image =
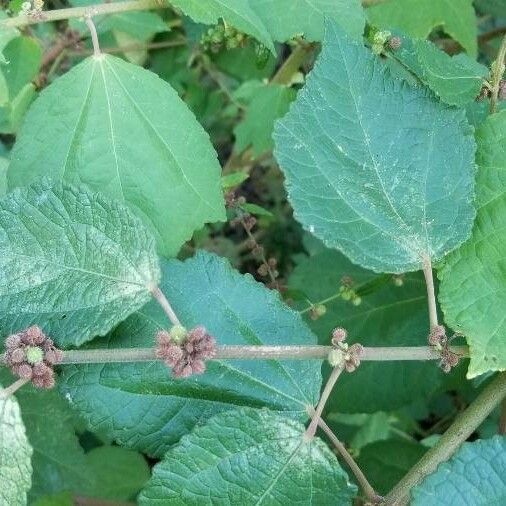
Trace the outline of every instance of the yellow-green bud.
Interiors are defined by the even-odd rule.
[[[42,349],[37,346],[28,346],[25,350],[26,359],[28,363],[34,365],[42,362],[44,358],[44,354]]]
[[[184,342],[187,336],[187,332],[186,328],[181,325],[175,325],[170,329],[169,333],[171,340],[176,344],[180,344]]]
[[[345,361],[345,354],[342,350],[335,348],[328,353],[327,359],[329,363],[332,367],[343,366]]]

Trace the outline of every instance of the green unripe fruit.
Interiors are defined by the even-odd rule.
[[[355,306],[359,306],[361,304],[362,300],[360,296],[354,296],[352,300],[352,304]]]
[[[44,353],[42,349],[36,346],[28,346],[25,350],[26,359],[29,364],[34,365],[42,362],[44,358]]]
[[[175,325],[170,329],[169,334],[171,339],[174,343],[179,344],[180,344],[184,342],[187,336],[187,332],[186,328],[181,325]]]
[[[321,304],[318,304],[314,306],[314,311],[317,316],[320,317],[326,314],[327,310],[325,305]]]

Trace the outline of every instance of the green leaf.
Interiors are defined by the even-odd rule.
[[[93,472],[95,479],[92,487],[85,494],[102,499],[117,500],[128,500],[134,498],[146,483],[150,476],[150,469],[145,459],[141,454],[131,450],[114,446],[104,446],[93,449],[86,455],[86,464]]]
[[[355,38],[360,38],[364,32],[365,17],[360,0],[250,0],[252,6],[264,23],[274,40],[283,42],[297,35],[303,34],[306,40],[319,41],[323,39],[324,29],[324,19],[330,20],[340,25],[347,33]]]
[[[4,54],[8,61],[6,65],[0,65],[0,78],[2,82],[2,90],[0,104],[0,132],[9,134],[17,131],[27,109],[35,96],[35,88],[31,82],[37,76],[41,62],[42,50],[36,40],[30,37],[15,37],[7,44],[4,50]]]
[[[272,149],[274,145],[272,138],[272,134],[275,120],[281,117],[288,111],[289,105],[295,98],[296,94],[295,90],[284,86],[273,84],[269,84],[256,89],[249,103],[244,119],[235,127],[234,132],[236,139],[235,149],[240,152],[250,146],[252,147],[253,156],[257,156]]]
[[[264,504],[280,504],[307,505],[316,504],[351,505],[357,489],[351,484],[332,452],[318,438],[306,442],[302,425],[265,410],[243,409],[231,411],[216,416],[184,438],[166,454],[163,461],[155,467],[152,479],[141,493],[139,500],[140,506],[167,505],[191,505],[240,504],[246,506]]]
[[[429,506],[462,505],[483,506],[500,505],[506,503],[506,436],[497,436],[491,439],[477,441],[470,443],[464,443],[458,453],[447,462],[440,464],[436,472],[428,477],[412,491],[412,506]]]
[[[46,88],[30,109],[13,150],[11,166],[8,175],[9,188],[25,185],[41,174],[71,182],[82,182],[109,198],[122,200],[142,218],[155,234],[159,251],[165,255],[174,255],[193,232],[207,222],[226,219],[220,183],[220,168],[214,151],[207,135],[173,89],[153,73],[109,55],[102,55],[98,58],[90,57]]]
[[[36,500],[33,504],[33,506],[75,506],[72,494],[69,492],[61,492],[61,493],[43,496]]]
[[[429,41],[413,39],[402,37],[402,44],[399,49],[391,53],[393,57],[412,72],[442,100],[450,105],[463,106],[473,101],[478,96],[484,80],[488,75],[488,69],[463,53],[452,57],[440,50]]]
[[[368,478],[371,484],[380,495],[387,494],[425,453],[427,449],[418,443],[400,440],[391,439],[389,440],[375,442],[366,446],[362,449],[358,458],[357,463]]]
[[[160,275],[154,240],[142,223],[123,205],[97,194],[92,194],[83,187],[76,188],[65,184],[61,185],[45,180],[26,188],[15,190],[0,200],[0,327],[3,333],[16,331],[37,323],[62,346],[78,345],[98,335],[103,335],[150,299],[150,289],[156,286]]]
[[[86,419],[91,429],[104,432],[124,445],[142,450],[149,454],[161,456],[167,448],[199,423],[213,414],[239,406],[268,407],[300,419],[307,419],[305,407],[316,403],[321,385],[320,363],[315,361],[240,360],[236,361],[214,360],[207,363],[207,373],[184,380],[172,378],[167,367],[162,363],[79,365],[65,367],[62,389],[75,406]],[[189,329],[202,323],[217,339],[218,344],[250,345],[313,344],[317,341],[298,314],[282,303],[277,293],[254,281],[250,275],[243,276],[231,268],[227,261],[209,253],[202,252],[183,263],[174,260],[163,264],[163,278],[161,287],[184,325]],[[120,325],[107,339],[94,342],[92,347],[152,347],[155,333],[170,325],[157,303],[151,302]]]
[[[269,211],[258,205],[251,203],[246,203],[240,206],[245,211],[254,215],[267,217],[271,219],[274,215]]]
[[[340,249],[355,263],[379,272],[404,272],[420,269],[426,256],[436,261],[463,242],[469,235],[475,213],[472,205],[474,185],[474,140],[463,111],[451,108],[434,99],[428,91],[410,87],[404,82],[394,79],[378,58],[358,43],[351,41],[337,26],[329,24],[322,52],[314,69],[287,115],[276,123],[274,137],[276,146],[275,155],[285,175],[289,197],[297,219],[328,246]]]
[[[31,459],[33,450],[28,442],[24,425],[21,417],[20,410],[17,400],[12,396],[5,398],[0,397],[0,504],[7,506],[25,506],[27,502],[27,493],[30,488],[32,470]]]
[[[477,38],[476,17],[471,0],[389,0],[373,6],[367,9],[367,17],[371,23],[384,28],[397,28],[414,37],[425,38],[431,33],[434,28],[442,27],[445,32],[462,45],[471,56],[475,56],[477,52]]]
[[[221,18],[239,30],[254,37],[264,45],[275,55],[275,50],[272,38],[265,26],[263,21],[254,10],[252,0],[171,0],[171,5],[178,8],[185,14],[197,22],[210,25],[217,24]]]
[[[8,64],[9,62],[8,58],[4,54],[5,48],[11,40],[19,36],[20,32],[15,28],[7,27],[2,27],[0,30],[0,64]],[[0,13],[0,19],[4,19],[8,17],[6,13],[2,10]]]
[[[88,488],[93,484],[94,476],[87,464],[84,452],[80,445],[74,430],[76,418],[64,400],[54,391],[48,390],[42,391],[31,386],[25,386],[16,394],[19,400],[22,415],[29,441],[34,450],[32,462],[33,468],[33,481],[29,496],[31,501],[47,495],[69,490],[76,493]]]
[[[227,189],[236,187],[249,178],[249,174],[245,172],[239,171],[233,173],[222,176],[221,181],[223,189]]]
[[[312,303],[325,302],[326,314],[315,321],[308,320],[309,325],[318,336],[320,344],[328,345],[333,328],[338,326],[347,328],[350,342],[358,342],[365,346],[419,346],[427,343],[428,323],[425,283],[420,273],[403,276],[403,286],[396,286],[390,276],[378,276],[353,264],[337,251],[326,250],[298,263],[289,280],[289,288],[303,290]],[[443,383],[445,376],[434,363],[420,362],[363,362],[353,374],[343,374],[339,379],[339,388],[335,388],[328,403],[328,409],[346,413],[370,413],[380,410],[393,410],[419,399],[430,397]],[[339,295],[343,278],[353,282],[352,287],[361,297],[361,305],[355,306],[351,300],[345,300]],[[300,302],[295,306],[303,310],[308,306],[308,302]],[[330,366],[324,365],[325,376],[330,373]]]
[[[471,359],[468,375],[469,379],[485,372],[506,369],[506,322],[504,316],[504,309],[506,302],[506,278],[503,253],[506,248],[505,217],[506,211],[506,110],[488,117],[476,133],[478,148],[476,160],[479,167],[477,178],[477,202],[478,212],[471,239],[447,258],[438,275],[441,281],[439,299],[447,324],[465,335],[469,345]]]

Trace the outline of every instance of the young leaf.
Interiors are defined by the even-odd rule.
[[[441,280],[439,298],[445,317],[446,323],[466,336],[470,349],[471,361],[467,377],[473,377],[489,371],[506,369],[506,321],[504,317],[504,308],[506,304],[506,274],[504,270],[504,251],[506,247],[505,221],[506,207],[506,110],[489,117],[476,132],[478,149],[476,161],[479,167],[477,179],[477,202],[478,212],[471,239],[447,258],[438,275]]]
[[[423,278],[420,274],[410,274],[401,278],[403,286],[396,286],[390,276],[380,276],[354,265],[339,252],[327,249],[299,262],[289,280],[289,288],[303,290],[313,303],[328,299],[325,315],[314,321],[308,319],[309,325],[318,336],[320,344],[328,345],[333,328],[337,326],[347,328],[350,342],[358,342],[365,346],[418,346],[426,344],[428,331],[427,318],[426,290]],[[433,362],[401,362],[363,362],[353,374],[343,374],[339,379],[339,388],[335,388],[328,403],[329,408],[343,413],[370,413],[379,410],[392,410],[430,396],[442,386],[445,376]],[[343,301],[339,287],[344,286],[343,279],[361,298],[361,303],[355,307],[351,298]],[[309,304],[305,301],[297,303],[296,308],[306,309]],[[324,366],[325,375],[330,374],[330,367]]]
[[[251,145],[253,153],[256,156],[272,149],[274,145],[272,138],[272,133],[274,125],[274,121],[285,114],[288,110],[289,104],[295,98],[296,94],[295,90],[287,87],[274,84],[270,84],[259,88],[255,91],[248,106],[246,114],[243,120],[235,127],[234,132],[236,139],[236,149],[239,153]]]
[[[276,123],[274,137],[276,146],[275,154],[284,172],[290,199],[296,216],[305,228],[323,240],[327,245],[342,250],[352,261],[372,270],[383,272],[403,272],[421,269],[425,256],[437,261],[465,240],[470,232],[475,212],[472,204],[474,185],[474,144],[472,132],[463,112],[449,107],[434,99],[428,91],[410,87],[405,83],[394,79],[379,59],[360,44],[352,41],[335,25],[328,24],[322,52],[316,65],[287,115]]]
[[[98,335],[103,335],[150,299],[150,288],[156,286],[160,275],[154,240],[142,223],[123,205],[97,194],[93,194],[83,187],[76,188],[65,184],[54,184],[46,179],[28,187],[11,192],[0,200],[0,326],[4,335],[38,323],[61,346],[78,345]]]
[[[304,427],[300,424],[265,410],[243,408],[236,411],[230,411],[216,416],[181,440],[179,444],[168,451],[162,462],[155,467],[153,476],[139,497],[139,505],[189,505],[240,504],[246,506],[265,504],[280,504],[307,505],[316,504],[351,505],[357,489],[351,484],[332,452],[318,438],[308,442],[304,438]]]
[[[155,233],[158,249],[163,255],[174,255],[193,232],[207,222],[223,220],[225,215],[220,183],[220,168],[214,151],[207,135],[173,89],[153,73],[109,55],[102,55],[97,58],[91,57],[75,67],[44,90],[28,113],[12,153],[12,162],[8,175],[9,188],[24,186],[38,176],[45,175],[71,182],[81,182],[111,198],[124,201]]]
[[[307,419],[305,407],[316,403],[321,385],[320,361],[240,360],[236,361],[214,360],[208,362],[205,374],[184,380],[171,378],[169,369],[162,363],[148,363],[65,366],[62,390],[87,421],[91,429],[105,432],[122,444],[159,456],[194,426],[213,414],[246,404],[255,407],[266,406],[300,419]],[[164,275],[161,286],[184,325],[188,328],[203,324],[220,344],[246,345],[267,344],[315,344],[316,339],[298,315],[282,303],[277,293],[267,289],[247,275],[243,276],[231,268],[227,261],[209,253],[202,252],[186,262],[172,261],[163,264]],[[152,347],[156,332],[170,325],[157,303],[151,302],[120,325],[107,339],[94,342],[94,347]]]
[[[440,465],[435,473],[426,478],[422,483],[413,489],[412,496],[412,506],[451,506],[459,504],[467,504],[475,506],[487,506],[504,504],[506,499],[506,436],[497,436],[491,439],[475,441],[471,443],[464,443],[459,452],[447,462]]]
[[[413,0],[389,0],[373,6],[367,9],[367,17],[371,23],[384,28],[397,28],[414,37],[426,38],[434,28],[442,26],[444,31],[462,45],[471,56],[475,56],[477,51],[477,38],[476,17],[471,0]]]
[[[31,478],[32,470],[31,459],[33,451],[27,439],[24,425],[21,418],[20,409],[16,399],[12,396],[5,398],[0,395],[0,504],[8,506],[23,506],[27,504],[27,494],[31,486]]]
[[[442,100],[450,105],[463,106],[473,101],[478,95],[482,86],[484,79],[488,74],[488,69],[463,53],[452,57],[439,49],[431,42],[402,36],[401,48],[391,53],[393,57],[412,72]]]

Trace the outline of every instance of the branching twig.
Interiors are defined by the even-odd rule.
[[[373,503],[377,503],[381,498],[370,484],[366,477],[360,468],[346,448],[333,432],[323,419],[318,418],[318,424],[328,437],[336,449],[353,473],[368,500]],[[315,415],[315,411],[312,407],[308,407],[307,409],[310,416],[314,419]]]
[[[425,279],[427,291],[428,305],[430,326],[431,330],[438,326],[437,306],[436,303],[435,293],[433,275],[431,262],[429,257],[425,257],[423,264],[423,271]]]
[[[222,345],[217,347],[217,351],[214,359],[219,360],[235,359],[260,360],[325,360],[333,346],[311,345],[303,346],[235,345]],[[156,356],[154,348],[115,348],[110,349],[84,349],[63,351],[62,364],[109,363],[144,362],[150,362],[159,360]],[[425,346],[421,347],[363,347],[360,357],[361,361],[417,361],[440,360],[440,353],[432,347]],[[462,356],[468,356],[468,348],[464,346],[450,348],[453,352],[458,353]],[[0,364],[4,363],[0,354]]]
[[[334,387],[337,380],[344,369],[344,364],[342,364],[333,368],[332,372],[327,382],[321,395],[317,406],[309,426],[306,431],[305,436],[309,440],[313,438],[316,432],[316,430],[324,408],[329,397]]]
[[[460,414],[434,447],[433,446],[393,489],[386,497],[385,504],[392,506],[399,506],[407,504],[411,489],[420,483],[425,477],[434,472],[439,464],[449,459],[503,399],[506,395],[506,371],[498,375],[481,393],[470,405],[467,409]]]
[[[124,1],[89,5],[82,7],[67,8],[48,11],[43,11],[41,16],[36,17],[23,14],[13,17],[0,20],[0,29],[10,27],[18,27],[45,22],[56,21],[74,18],[84,17],[91,12],[95,15],[109,14],[123,12],[168,8],[169,5],[159,0],[130,0]]]
[[[20,378],[12,384],[4,389],[0,390],[0,399],[4,399],[15,393],[15,392],[30,381],[29,379],[21,378]]]
[[[159,287],[156,287],[151,290],[151,294],[160,305],[166,314],[173,325],[182,325],[178,318],[172,307],[164,294]]]

